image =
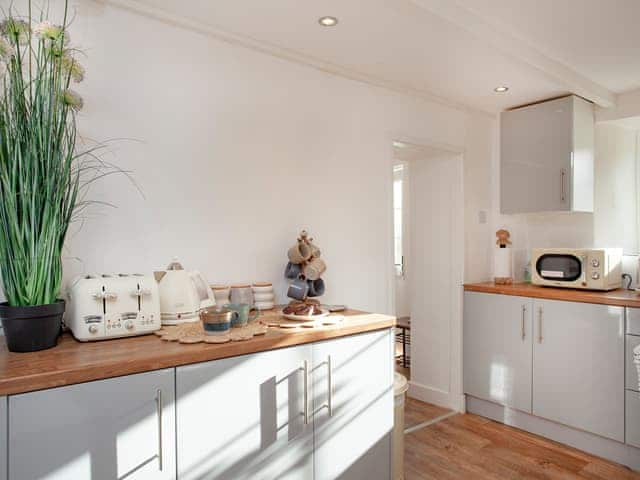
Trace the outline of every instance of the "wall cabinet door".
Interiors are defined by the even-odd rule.
[[[463,335],[464,369],[463,376],[464,392],[477,397],[531,413],[532,359],[532,319],[533,301],[529,298],[471,292],[466,292],[464,299],[464,324]]]
[[[571,97],[567,97],[501,113],[501,213],[515,213],[570,210],[568,177],[571,170],[572,134],[572,107]]]
[[[163,370],[17,395],[9,397],[9,480],[65,480],[72,479],[111,480],[115,479],[140,480],[144,479],[155,480],[175,479],[174,370]]]
[[[593,211],[594,167],[593,161],[594,139],[594,113],[592,104],[574,95],[503,112],[501,117],[501,213],[518,213],[552,211]]]
[[[624,441],[624,311],[622,307],[544,300],[534,300],[533,402],[533,414],[618,441]]]
[[[391,329],[313,344],[313,415],[315,435],[314,468],[313,480],[336,480],[391,479],[391,437],[393,425],[393,342]]]
[[[305,361],[310,376],[312,354],[310,345],[293,347],[176,368],[177,408],[177,434],[178,476],[181,480],[194,479],[266,480],[271,479],[311,479],[313,474],[313,431],[308,408],[306,412],[309,423],[305,425],[305,385],[310,406],[310,385],[305,380]]]

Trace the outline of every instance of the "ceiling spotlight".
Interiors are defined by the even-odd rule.
[[[336,17],[330,16],[322,16],[324,17],[320,17],[318,21],[320,25],[327,27],[330,27],[335,26],[338,24],[338,20]]]
[[[505,86],[499,86],[493,89],[497,93],[503,93],[508,91],[509,89],[509,87]]]

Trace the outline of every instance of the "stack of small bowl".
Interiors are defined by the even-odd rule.
[[[274,291],[272,283],[268,282],[257,282],[252,284],[252,288],[254,300],[254,306],[259,310],[270,310],[274,308],[274,304],[275,298]]]

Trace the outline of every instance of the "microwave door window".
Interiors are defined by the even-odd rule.
[[[572,255],[550,254],[545,254],[540,257],[536,264],[536,268],[538,275],[544,279],[551,280],[555,280],[571,282],[577,280],[582,275],[582,268],[580,260],[576,257]]]

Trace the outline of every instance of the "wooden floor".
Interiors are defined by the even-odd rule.
[[[430,404],[425,403],[411,398],[406,398],[405,405],[405,430],[437,418],[451,412],[450,410]]]
[[[408,433],[405,438],[405,480],[489,479],[494,480],[517,479],[551,479],[640,480],[640,473],[631,471],[624,467],[529,433],[472,414],[458,414],[434,424]],[[407,398],[405,414],[407,424],[440,416],[445,409]]]

